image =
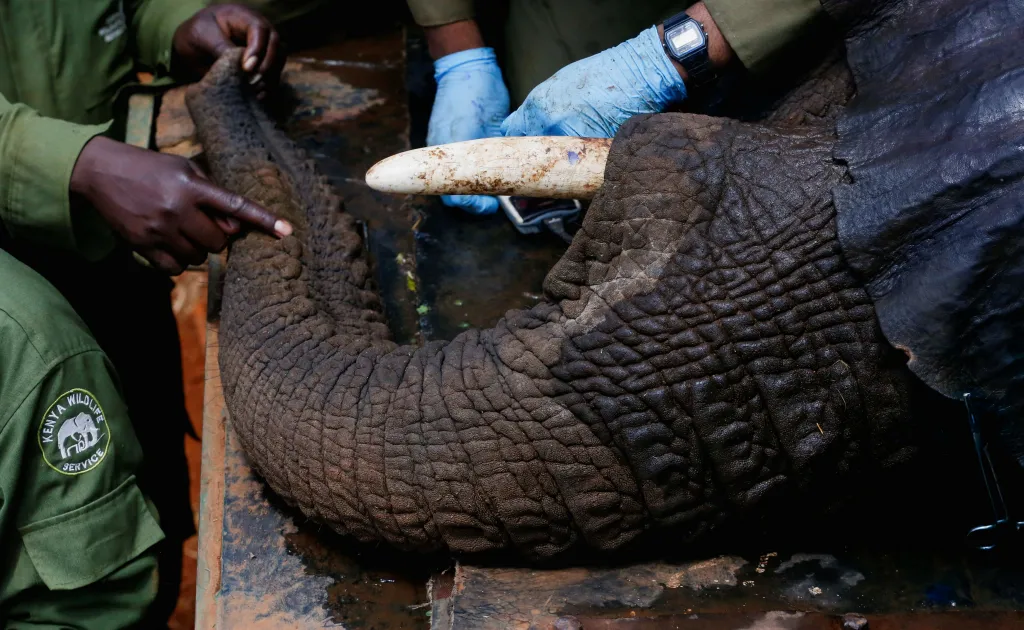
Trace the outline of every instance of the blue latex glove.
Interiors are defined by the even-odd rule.
[[[505,136],[531,136],[554,135],[586,137],[612,137],[623,123],[633,115],[662,112],[671,104],[685,100],[687,92],[684,83],[666,53],[655,26],[636,37],[604,51],[566,66],[531,91],[520,108],[511,114],[501,126]]]
[[[427,144],[432,145],[501,136],[500,126],[510,109],[509,94],[492,48],[477,48],[447,55],[435,61],[436,96],[428,127]],[[447,206],[460,207],[474,214],[490,214],[496,212],[499,206],[497,198],[488,196],[450,195],[441,197]]]

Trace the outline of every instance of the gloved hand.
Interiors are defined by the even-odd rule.
[[[525,136],[560,135],[584,137],[612,137],[623,122],[634,115],[662,112],[671,104],[685,100],[687,92],[682,79],[666,53],[656,27],[651,27],[636,37],[607,50],[564,67],[531,91],[522,105],[505,120],[501,128],[505,136]]]
[[[436,96],[428,127],[427,144],[432,145],[501,136],[500,125],[509,112],[509,95],[492,48],[476,48],[447,55],[435,61]],[[448,195],[441,198],[447,206],[460,207],[473,214],[490,214],[496,212],[499,204],[494,196]]]

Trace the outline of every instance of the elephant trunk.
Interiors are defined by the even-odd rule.
[[[244,194],[293,223],[295,234],[280,240],[252,232],[232,244],[222,306],[220,361],[226,401],[234,427],[255,468],[279,495],[311,517],[364,541],[382,540],[402,548],[425,550],[444,547],[466,552],[513,546],[529,554],[550,555],[573,545],[581,536],[600,547],[617,546],[640,530],[645,517],[630,473],[615,454],[552,398],[568,388],[553,378],[546,363],[557,361],[562,315],[549,304],[485,331],[468,331],[448,343],[432,343],[415,349],[391,343],[353,218],[342,212],[338,198],[302,152],[274,126],[258,105],[243,95],[237,55],[226,55],[187,98],[214,177],[221,185]]]
[[[551,556],[580,543],[601,549],[617,548],[646,530],[673,528],[675,539],[692,540],[716,524],[800,496],[841,497],[843,482],[861,483],[867,472],[901,461],[911,452],[906,358],[884,342],[869,298],[841,256],[830,189],[846,175],[830,158],[835,136],[825,127],[768,127],[684,114],[634,118],[624,126],[612,147],[603,185],[573,243],[544,283],[550,301],[527,311],[511,311],[491,329],[466,331],[450,341],[404,348],[391,343],[354,221],[307,157],[244,95],[237,53],[224,56],[187,99],[216,181],[291,220],[296,232],[281,240],[253,232],[232,243],[222,305],[220,361],[225,397],[234,428],[254,467],[278,494],[310,517],[364,541],[381,540],[405,549],[471,552],[508,547],[532,557]]]

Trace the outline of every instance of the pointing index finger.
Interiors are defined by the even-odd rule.
[[[266,25],[259,20],[254,19],[248,24],[247,35],[247,45],[243,57],[243,69],[247,72],[252,72],[256,70],[266,53],[267,43],[269,35],[269,30]]]
[[[257,227],[266,232],[283,238],[290,235],[293,229],[290,223],[277,217],[267,209],[243,197],[220,188],[204,180],[195,180],[194,184],[198,193],[198,203],[222,215],[234,218]]]

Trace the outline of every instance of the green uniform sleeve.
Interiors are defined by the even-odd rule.
[[[82,253],[88,259],[95,260],[108,253],[114,243],[112,233],[101,217],[90,208],[71,209],[69,197],[69,185],[72,171],[82,149],[91,138],[106,131],[109,125],[81,125],[42,116],[24,104],[12,104],[0,94],[0,221],[11,236]]]
[[[424,27],[438,26],[464,20],[471,19],[475,16],[473,0],[408,0],[408,5],[417,24]]]
[[[704,0],[705,5],[720,30],[746,68],[755,73],[767,68],[775,55],[787,45],[797,40],[825,16],[819,0],[760,0],[756,2],[749,0]]]
[[[153,546],[163,538],[156,516],[137,486],[134,475],[142,456],[109,362],[100,350],[86,349],[50,368],[40,383],[30,391],[0,433],[0,490],[8,500],[3,509],[10,511],[4,536],[6,550],[0,572],[0,618],[6,619],[8,629],[74,628],[80,630],[128,628],[140,621],[156,592],[156,558]]]
[[[210,3],[206,0],[130,0],[132,7],[132,27],[135,38],[139,62],[149,68],[165,73],[170,71],[173,37],[179,26]]]

